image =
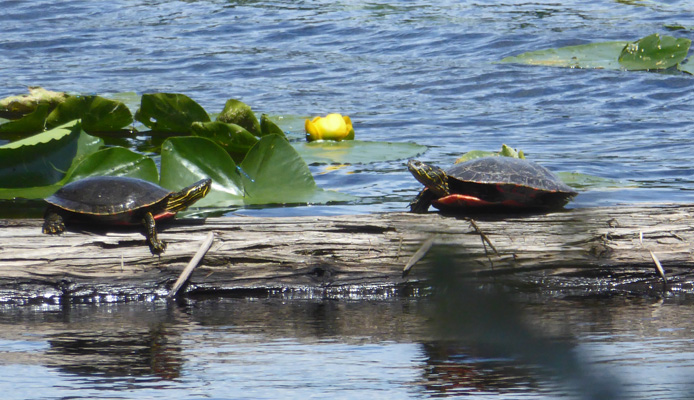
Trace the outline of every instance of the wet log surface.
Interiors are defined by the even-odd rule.
[[[266,218],[246,217],[211,218],[204,220],[179,220],[160,227],[160,238],[168,243],[167,251],[160,257],[151,255],[142,235],[136,230],[99,231],[96,227],[69,227],[67,232],[59,236],[43,235],[39,219],[0,220],[0,302],[53,301],[68,298],[89,298],[93,301],[166,295],[171,286],[209,232],[215,232],[212,246],[182,292],[190,294],[259,291],[313,290],[351,292],[370,288],[403,287],[426,278],[426,266],[444,249],[446,261],[468,276],[516,277],[519,282],[547,287],[574,287],[587,286],[661,288],[661,283],[649,251],[653,251],[667,272],[671,289],[691,290],[694,234],[692,216],[694,205],[647,206],[579,209],[540,215],[474,216],[475,223],[493,245],[497,253],[483,243],[480,236],[467,219],[433,213],[422,215],[399,213],[335,216]],[[434,247],[412,270],[408,277],[402,277],[403,267],[424,242],[434,236]]]

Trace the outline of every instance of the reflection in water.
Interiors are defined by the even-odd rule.
[[[498,358],[478,357],[472,354],[474,350],[452,342],[442,341],[432,341],[421,344],[427,356],[426,366],[423,371],[423,385],[429,393],[436,395],[447,395],[479,392],[494,393],[504,393],[517,391],[522,387],[524,391],[538,389],[541,374],[530,366],[518,363],[508,358]]]
[[[459,395],[494,395],[503,398],[533,398],[575,396],[586,398],[662,398],[678,384],[680,394],[689,393],[688,377],[694,366],[694,341],[690,336],[694,314],[691,310],[692,299],[681,297],[660,299],[626,296],[586,298],[556,297],[552,294],[508,292],[496,284],[466,285],[449,276],[431,297],[387,297],[358,301],[312,298],[233,298],[191,299],[183,303],[76,305],[49,308],[9,307],[0,310],[0,380],[37,385],[52,398],[92,398],[95,394],[130,399],[147,398],[150,389],[164,390],[169,399],[185,398],[192,391],[214,398],[255,397],[336,397],[349,392],[356,398],[393,394],[397,397],[445,397]],[[21,375],[18,365],[37,366],[31,377]]]
[[[63,371],[79,375],[99,375],[107,377],[155,376],[164,379],[174,379],[179,377],[183,363],[180,344],[180,334],[161,322],[148,329],[107,331],[98,329],[83,331],[66,331],[49,337],[50,348],[47,352],[48,357],[56,356],[55,360],[60,360],[59,368]]]

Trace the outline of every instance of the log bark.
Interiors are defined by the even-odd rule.
[[[98,231],[99,227],[71,227],[59,237],[41,234],[42,221],[37,219],[0,220],[0,302],[50,301],[78,297],[101,301],[166,295],[172,284],[210,231],[215,233],[215,242],[189,281],[188,293],[254,290],[273,291],[345,288],[355,290],[371,287],[392,287],[422,279],[427,256],[415,265],[408,277],[402,278],[403,267],[423,243],[434,236],[434,250],[445,249],[446,259],[455,261],[456,268],[469,275],[506,275],[530,274],[535,281],[570,275],[586,269],[605,271],[632,271],[656,286],[659,281],[650,251],[657,255],[673,284],[691,285],[689,272],[694,265],[692,216],[694,206],[682,205],[576,209],[555,213],[532,215],[474,215],[475,224],[499,253],[484,245],[480,235],[466,218],[436,214],[387,213],[362,215],[266,218],[246,217],[209,218],[205,220],[178,220],[160,227],[160,237],[169,244],[162,257],[152,256],[139,231]]]

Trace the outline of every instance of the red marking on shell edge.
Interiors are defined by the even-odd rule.
[[[524,208],[529,206],[526,204],[511,200],[508,200],[500,202],[490,202],[473,196],[460,194],[451,194],[432,201],[432,205],[437,208],[443,207],[444,208],[465,208],[474,207],[478,208],[483,207],[489,207],[504,206],[514,208]]]
[[[169,211],[165,211],[161,213],[160,214],[154,215],[155,220],[158,220],[171,218],[175,216],[177,214],[174,212]]]
[[[127,220],[117,220],[110,222],[112,225],[129,226],[140,225],[142,221],[135,220],[131,220],[125,219]],[[154,216],[155,221],[163,220],[171,218],[177,214],[175,212],[165,211]]]

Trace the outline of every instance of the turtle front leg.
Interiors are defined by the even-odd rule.
[[[147,212],[144,216],[143,223],[145,227],[145,235],[152,254],[158,255],[164,252],[166,248],[166,243],[159,240],[157,236],[156,225],[155,220],[151,212]]]
[[[426,213],[430,206],[432,201],[437,197],[432,191],[428,189],[424,189],[410,202],[409,206],[412,213]]]
[[[42,230],[43,234],[59,234],[65,231],[65,226],[63,218],[55,209],[49,207],[44,216],[44,222]]]

